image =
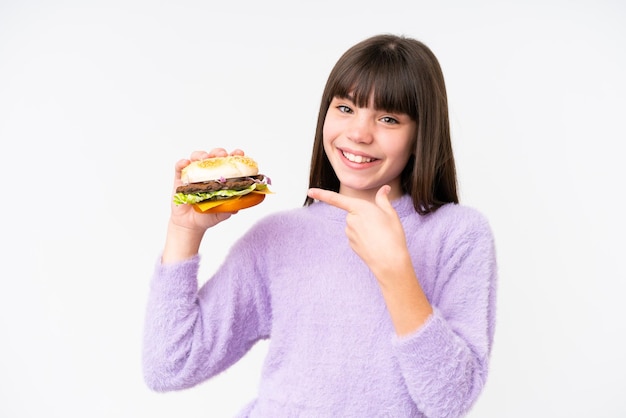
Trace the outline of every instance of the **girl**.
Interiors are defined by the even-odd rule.
[[[494,329],[496,266],[492,235],[486,220],[476,211],[458,204],[444,81],[437,59],[423,43],[404,37],[383,35],[364,40],[347,51],[332,70],[323,94],[313,149],[309,191],[304,207],[267,216],[238,240],[215,275],[198,289],[199,245],[206,231],[232,214],[198,214],[187,205],[173,206],[165,246],[153,277],[148,303],[144,349],[145,380],[156,391],[189,388],[227,369],[261,339],[270,339],[257,398],[242,410],[240,417],[455,417],[464,415],[473,405],[485,384]],[[218,148],[208,152],[194,152],[189,160],[228,155],[226,150]],[[181,169],[191,162],[183,159],[175,165],[175,186],[179,185]]]

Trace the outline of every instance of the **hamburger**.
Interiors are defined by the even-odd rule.
[[[231,155],[226,157],[215,157],[193,162],[184,168],[181,173],[182,186],[177,187],[173,198],[175,205],[187,204],[192,206],[197,212],[204,213],[233,212],[254,206],[262,202],[267,194],[271,192],[268,187],[271,182],[265,175],[259,174],[258,166],[255,160],[247,156]]]

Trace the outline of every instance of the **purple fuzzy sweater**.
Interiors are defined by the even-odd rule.
[[[376,280],[363,262],[350,248],[344,231],[346,212],[321,202],[268,216],[237,241],[216,274],[198,289],[199,256],[180,263],[156,266],[148,301],[144,341],[144,371],[147,384],[156,391],[176,390],[191,387],[223,371],[243,356],[258,340],[270,338],[257,398],[242,410],[240,417],[462,417],[475,402],[485,383],[494,330],[496,265],[492,234],[484,217],[475,210],[458,205],[445,205],[432,214],[424,216],[415,213],[408,195],[392,202],[402,221],[418,278],[435,311],[424,325],[410,336],[397,337]]]

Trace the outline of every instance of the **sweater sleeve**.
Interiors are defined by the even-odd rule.
[[[449,244],[441,250],[436,288],[430,296],[434,312],[423,326],[414,333],[403,337],[394,337],[394,349],[410,393],[419,409],[428,417],[459,417],[465,415],[475,402],[481,392],[487,377],[488,363],[494,332],[496,268],[495,253],[491,232],[486,222],[482,218],[470,228],[464,228],[448,235],[446,240]]]
[[[177,390],[191,387],[223,371],[238,360],[259,340],[269,335],[270,321],[269,298],[259,278],[259,269],[254,257],[247,249],[246,245],[240,242],[237,248],[232,250],[222,266],[199,290],[197,278],[200,257],[196,256],[187,261],[164,265],[157,263],[152,279],[148,299],[144,330],[143,359],[144,378],[148,386],[155,391]]]

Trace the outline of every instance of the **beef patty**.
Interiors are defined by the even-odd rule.
[[[190,183],[190,184],[177,187],[176,192],[181,193],[188,194],[224,190],[244,190],[257,181],[262,181],[265,175],[257,175],[255,176],[225,179],[224,181],[218,180],[214,180],[198,183]]]

